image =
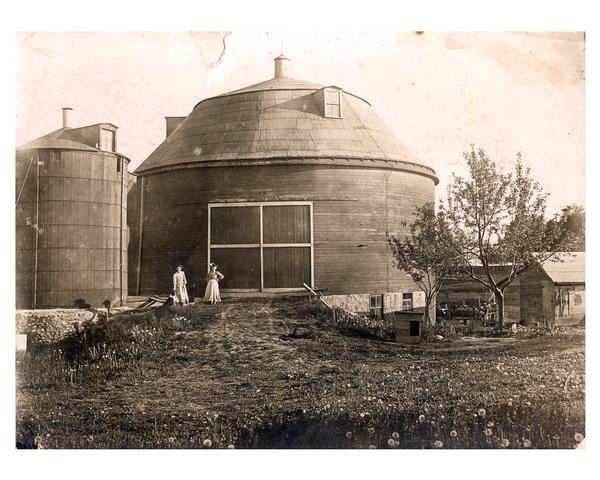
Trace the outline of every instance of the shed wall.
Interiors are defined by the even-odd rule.
[[[459,304],[463,302],[487,302],[494,301],[489,291],[478,282],[471,280],[460,279],[462,280],[447,280],[442,286],[437,298],[437,303]],[[504,302],[505,312],[505,321],[509,323],[518,323],[522,321],[521,292],[520,282],[522,277],[518,277],[505,289],[505,298]],[[495,279],[499,280],[508,274],[510,270],[508,266],[491,267],[491,272]],[[478,275],[483,276],[485,271],[480,267],[476,267],[476,271]]]
[[[559,325],[581,325],[585,323],[585,284],[577,283],[563,283],[559,284],[554,284],[554,290],[550,296],[552,301],[550,305],[553,307],[554,317],[554,324]],[[563,305],[561,309],[561,297]],[[565,306],[565,299],[567,303]]]
[[[545,273],[542,268],[538,266],[533,268],[523,275],[520,279],[521,309],[521,316],[524,324],[542,324],[554,321],[554,310],[553,306],[554,284]]]

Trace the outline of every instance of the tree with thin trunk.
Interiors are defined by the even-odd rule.
[[[436,214],[433,203],[429,203],[415,210],[415,220],[410,226],[410,235],[404,236],[388,235],[388,243],[392,251],[395,267],[405,272],[425,294],[425,319],[428,324],[432,321],[430,311],[435,304],[436,297],[445,279],[454,269],[452,262],[452,253],[449,249],[449,239],[448,224],[443,211]]]
[[[452,250],[456,256],[459,275],[477,282],[489,290],[495,298],[498,327],[503,328],[505,319],[504,304],[506,288],[533,266],[548,261],[559,261],[559,252],[568,250],[571,244],[571,236],[567,235],[561,240],[564,232],[556,215],[553,229],[547,229],[546,210],[547,195],[539,184],[531,176],[530,169],[524,166],[518,153],[513,173],[502,173],[482,149],[477,150],[471,145],[471,151],[464,154],[469,170],[469,178],[454,175],[448,190],[447,204],[440,206],[450,225]]]

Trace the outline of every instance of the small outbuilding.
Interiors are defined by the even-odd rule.
[[[558,261],[548,261],[533,267],[521,276],[517,277],[505,292],[505,323],[521,323],[525,325],[581,325],[585,319],[585,252],[566,252],[559,254]],[[482,285],[473,281],[451,280],[442,287],[437,300],[438,304],[478,306],[493,301],[493,297]],[[492,267],[492,275],[499,279],[507,275],[511,269],[509,265]],[[478,274],[483,275],[483,269]],[[475,267],[477,271],[482,267]]]
[[[520,278],[521,317],[524,324],[533,324],[574,325],[583,324],[585,320],[585,253],[581,252],[561,253],[558,261],[554,262],[548,261],[533,268]]]
[[[424,319],[424,308],[414,308],[416,309],[398,311],[391,314],[395,341],[399,343],[413,344],[420,343],[422,339],[422,327]]]

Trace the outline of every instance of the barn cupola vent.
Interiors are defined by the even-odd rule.
[[[62,108],[62,114],[63,124],[62,128],[67,129],[67,128],[71,128],[70,125],[70,113],[73,109],[69,107],[66,107]]]
[[[287,77],[287,69],[290,59],[281,54],[281,55],[274,59],[274,78],[278,78]]]

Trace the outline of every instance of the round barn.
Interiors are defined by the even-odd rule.
[[[382,312],[386,300],[388,311],[413,298],[414,284],[394,267],[385,234],[406,231],[415,207],[434,200],[434,187],[438,182],[434,170],[421,164],[376,115],[368,101],[337,86],[324,86],[287,77],[288,58],[276,57],[274,79],[201,101],[187,117],[167,117],[167,137],[137,169],[138,180],[129,197],[130,255],[130,293],[139,295],[169,291],[173,271],[178,264],[184,265],[191,295],[202,296],[208,264],[215,261],[226,278],[220,283],[222,292],[289,292],[303,289],[303,283],[324,290],[334,301],[358,303]],[[392,306],[382,295],[395,295]]]

